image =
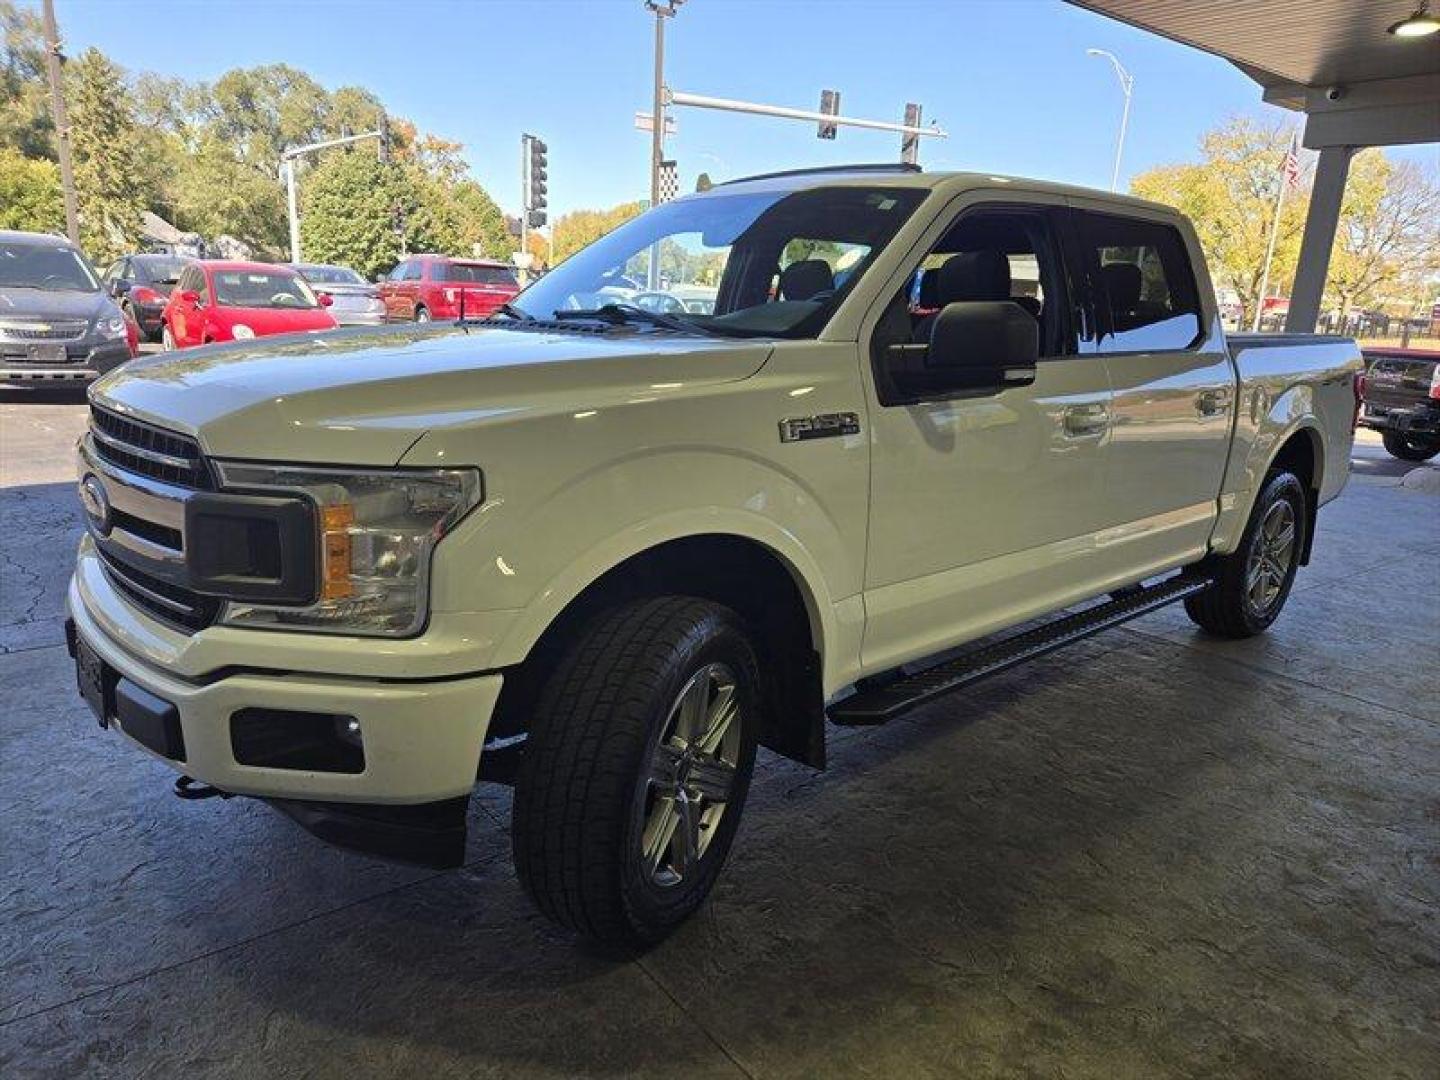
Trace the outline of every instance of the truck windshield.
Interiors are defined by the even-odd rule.
[[[98,291],[99,283],[85,261],[73,249],[56,245],[8,241],[0,243],[0,288],[26,288],[53,291]]]
[[[793,192],[711,193],[672,202],[651,210],[575,254],[521,293],[511,306],[531,318],[548,319],[619,305],[667,315],[714,334],[745,336],[814,337],[923,198],[923,190],[836,186]]]

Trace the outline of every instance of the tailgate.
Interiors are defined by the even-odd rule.
[[[1364,395],[1366,403],[1388,408],[1411,408],[1427,401],[1437,360],[1380,356],[1375,359],[1366,373]]]

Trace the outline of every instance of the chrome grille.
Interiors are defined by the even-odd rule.
[[[0,321],[0,340],[21,341],[70,341],[82,337],[88,328],[88,323],[83,320],[62,320],[45,322],[37,321],[8,321]]]
[[[198,444],[191,438],[91,405],[90,432],[98,456],[105,461],[135,473],[168,483],[199,490],[213,490],[213,483]]]
[[[117,589],[133,603],[156,619],[178,629],[194,633],[212,624],[218,615],[220,602],[162,580],[121,562],[102,548],[97,548],[105,572]]]

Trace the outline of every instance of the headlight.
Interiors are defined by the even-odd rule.
[[[256,336],[254,330],[246,324],[240,323],[236,323],[231,327],[232,337],[237,340],[245,340],[252,339]]]
[[[215,462],[224,488],[267,492],[277,490],[303,494],[315,503],[319,560],[318,600],[309,606],[291,607],[229,602],[220,619],[231,625],[300,629],[321,632],[401,637],[419,632],[427,619],[430,563],[435,546],[483,497],[482,475],[474,469],[360,471],[226,462]]]
[[[104,317],[97,320],[96,327],[101,336],[108,339],[121,338],[126,337],[126,320],[122,317],[117,316],[113,317]]]

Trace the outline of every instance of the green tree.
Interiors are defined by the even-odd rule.
[[[508,262],[511,254],[517,247],[517,241],[510,235],[503,212],[485,190],[475,181],[466,179],[455,185],[449,194],[457,212],[461,250],[466,254],[473,254],[477,245],[483,255]]]
[[[142,210],[146,208],[149,194],[141,188],[136,126],[120,68],[92,47],[68,65],[66,74],[70,124],[74,154],[74,176],[80,218],[82,247],[96,262],[104,262],[137,245]]]
[[[284,192],[276,180],[236,160],[230,147],[214,135],[206,135],[193,151],[181,153],[168,201],[173,213],[173,223],[184,230],[195,232],[210,240],[228,234],[257,249],[263,255],[277,255],[286,249],[288,227]]]
[[[618,205],[607,210],[578,210],[563,215],[555,221],[553,227],[555,261],[560,261],[603,236],[642,212],[644,203],[637,201]]]
[[[369,278],[387,270],[399,260],[405,249],[405,236],[396,226],[414,212],[414,193],[407,182],[401,165],[379,161],[372,153],[340,151],[326,155],[310,173],[303,191],[301,229],[302,249],[307,259],[351,266]]]
[[[17,7],[11,0],[0,0],[0,147],[10,147],[31,158],[54,158],[56,153],[47,97],[46,52],[42,22],[37,12]]]
[[[1216,287],[1233,289],[1242,307],[1242,325],[1249,325],[1258,299],[1277,190],[1283,181],[1282,166],[1292,130],[1282,123],[1267,124],[1250,118],[1235,118],[1202,137],[1202,162],[1163,166],[1135,176],[1131,188],[1134,194],[1180,208],[1194,223]],[[1283,291],[1293,279],[1308,198],[1304,188],[1287,192],[1270,271],[1269,292]]]
[[[1386,307],[1393,298],[1424,291],[1423,282],[1440,270],[1440,184],[1434,171],[1426,172],[1412,162],[1392,162],[1378,148],[1357,153],[1351,164],[1327,277],[1326,306],[1337,309],[1342,321],[1357,307]],[[1414,306],[1414,299],[1402,300],[1399,307]]]
[[[58,167],[51,161],[26,157],[11,147],[0,147],[0,229],[48,232],[62,232],[65,224],[62,194]]]

